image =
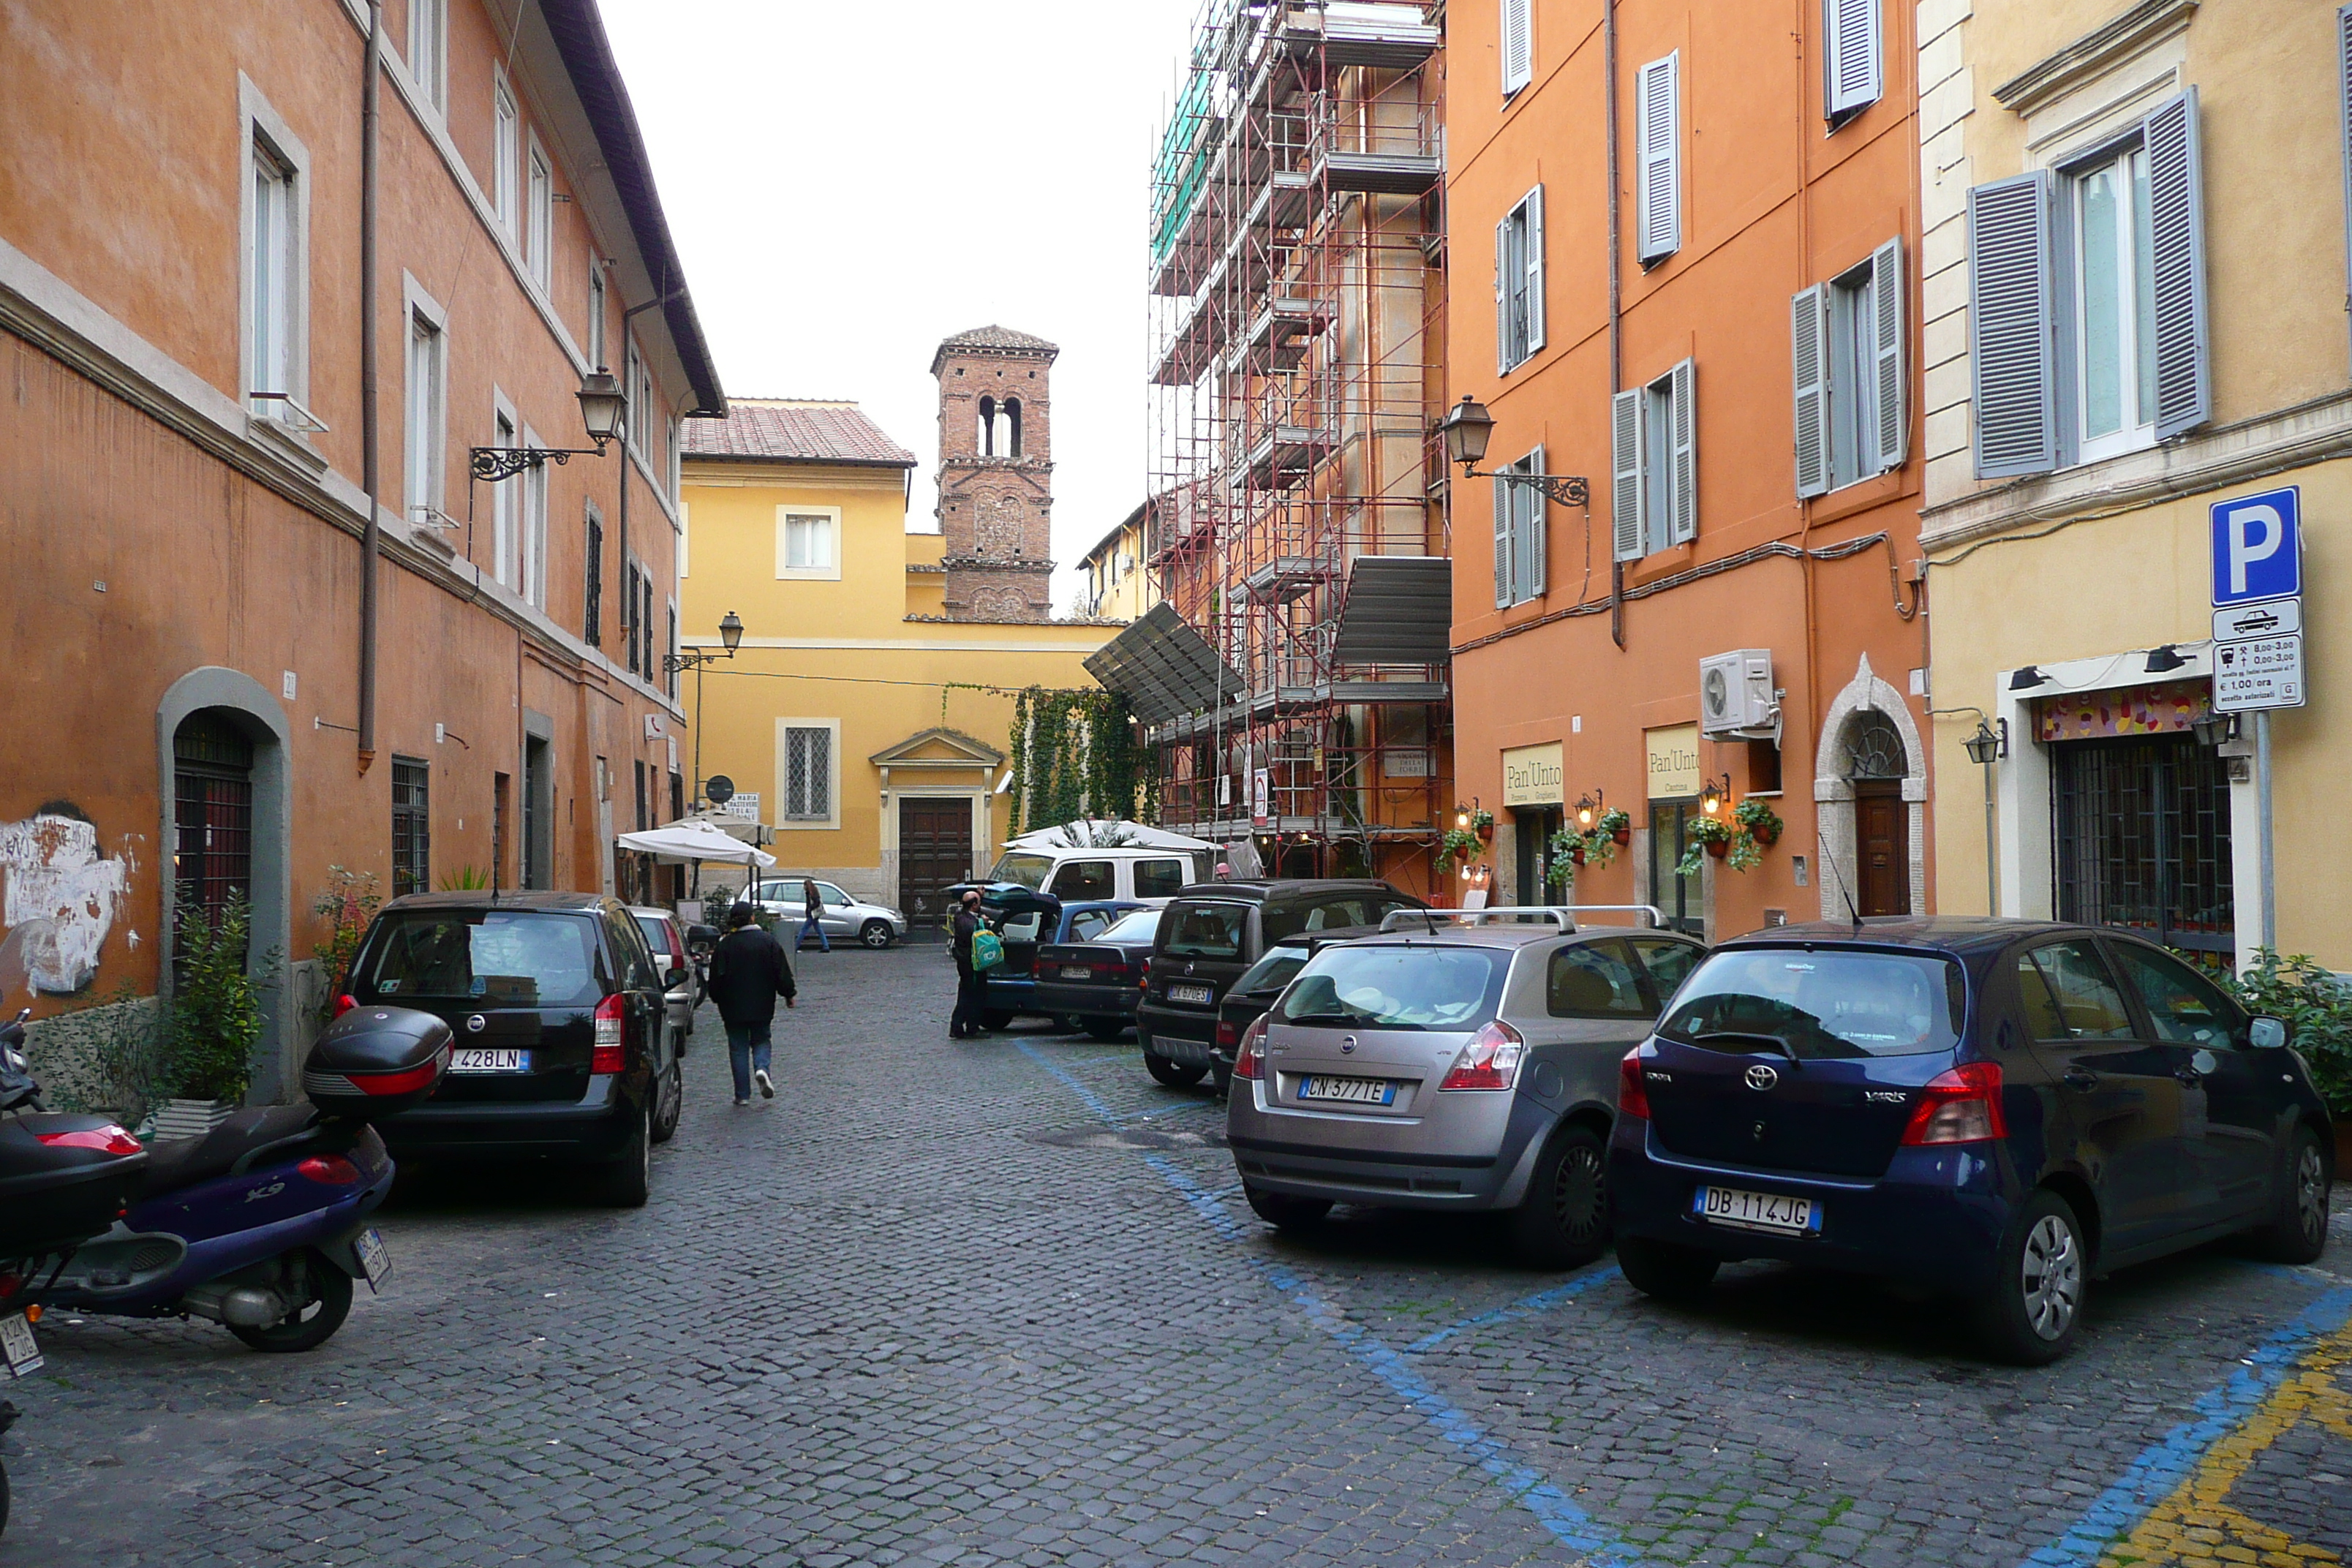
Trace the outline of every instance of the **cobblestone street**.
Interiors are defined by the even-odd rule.
[[[804,955],[803,1006],[778,1018],[779,1098],[741,1110],[729,1103],[722,1035],[706,1007],[688,1059],[688,1110],[640,1213],[583,1207],[560,1178],[460,1175],[403,1190],[382,1217],[394,1273],[323,1351],[283,1359],[253,1354],[212,1325],[48,1320],[48,1369],[8,1391],[25,1414],[5,1449],[18,1500],[0,1564],[941,1563],[1735,1563],[2046,1564],[2352,1556],[2352,1258],[2344,1227],[2322,1268],[2284,1270],[2210,1249],[2114,1279],[2099,1291],[2078,1353],[2045,1372],[1992,1367],[1972,1352],[1953,1313],[1838,1281],[1744,1267],[1689,1311],[1642,1299],[1606,1263],[1570,1277],[1518,1270],[1482,1229],[1344,1212],[1307,1244],[1276,1239],[1242,1205],[1213,1100],[1154,1086],[1129,1044],[1104,1046],[1035,1029],[962,1046],[944,1038],[953,972],[930,941],[903,951]]]

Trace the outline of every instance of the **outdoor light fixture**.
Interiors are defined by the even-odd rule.
[[[1976,731],[1961,743],[1971,763],[1985,765],[2007,757],[2009,751],[2009,727],[2007,719],[1997,721],[1997,727],[1980,719]]]
[[[1727,772],[1720,785],[1710,780],[1704,786],[1700,802],[1702,812],[1711,816],[1718,813],[1730,794],[1729,775]]]
[[[2198,742],[2206,747],[2215,748],[2236,737],[2238,727],[2237,715],[2230,713],[2209,710],[2191,721],[2190,727]]]
[[[1520,473],[1506,470],[1481,475],[1475,466],[1486,456],[1496,422],[1484,405],[1466,392],[1459,404],[1451,408],[1439,426],[1447,462],[1460,464],[1465,478],[1489,478],[1535,488],[1553,502],[1565,506],[1589,506],[1590,487],[1585,478]]]
[[[2164,644],[2148,652],[2146,658],[2145,672],[2151,674],[2164,673],[2182,668],[2189,662],[2172,644]]]
[[[2037,666],[2028,665],[2018,669],[2012,673],[2008,688],[2012,690],[2028,690],[2048,682],[2051,679],[2041,672]]]
[[[1589,828],[1592,826],[1597,812],[1602,807],[1605,797],[1602,792],[1597,790],[1580,797],[1577,805],[1577,817],[1580,826]]]
[[[470,447],[469,465],[472,478],[484,482],[499,482],[552,461],[562,466],[574,455],[604,457],[608,443],[620,437],[625,419],[625,399],[614,376],[601,367],[584,379],[577,394],[586,432],[594,446],[588,449],[563,449],[539,447]]]
[[[722,619],[719,627],[724,653],[712,652],[705,648],[663,655],[663,664],[667,671],[674,672],[688,668],[698,668],[706,664],[734,657],[742,638],[744,626],[737,614],[730,610]]]
[[[720,633],[723,645],[729,655],[732,655],[740,646],[743,633],[743,624],[737,614],[731,610],[721,619]]]
[[[1470,827],[1472,819],[1471,811],[1468,805],[1457,802],[1455,816],[1457,829],[1466,830]]]

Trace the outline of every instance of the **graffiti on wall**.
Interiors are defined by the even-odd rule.
[[[29,818],[0,825],[0,883],[5,883],[5,897],[0,899],[0,921],[13,932],[27,932],[22,952],[31,984],[40,992],[61,994],[80,991],[96,977],[103,945],[128,891],[132,868],[127,855],[110,858],[102,852],[95,825],[67,809],[45,808]]]

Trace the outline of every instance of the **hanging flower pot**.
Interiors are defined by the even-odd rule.
[[[1485,843],[1491,844],[1495,836],[1495,824],[1490,820],[1481,822],[1475,830],[1480,840]]]
[[[1727,856],[1730,847],[1729,839],[1717,838],[1706,840],[1705,845],[1707,853],[1715,858],[1721,859]]]
[[[1751,836],[1759,846],[1769,847],[1775,843],[1780,836],[1780,831],[1777,826],[1769,824],[1759,824],[1751,829]]]
[[[1570,847],[1569,852],[1570,858],[1574,864],[1580,866],[1586,864],[1587,857],[1586,849],[1580,843]]]

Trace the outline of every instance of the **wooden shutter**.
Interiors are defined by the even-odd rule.
[[[2057,434],[2051,268],[2051,209],[2053,181],[2050,171],[2036,171],[1973,187],[1969,193],[1969,318],[1976,471],[1979,478],[2002,478],[2045,472],[2057,466]]]
[[[1528,353],[1531,355],[1545,345],[1543,187],[1539,184],[1528,193],[1523,204],[1525,215],[1524,238],[1525,253],[1524,279]]]
[[[1496,607],[1505,607],[1516,602],[1513,587],[1512,510],[1511,485],[1498,474],[1490,482],[1493,493],[1494,521],[1494,589]]]
[[[1639,388],[1612,395],[1612,510],[1614,559],[1621,561],[1639,560],[1644,552],[1643,488],[1642,484],[1643,390]]]
[[[1669,376],[1669,404],[1671,426],[1671,542],[1678,544],[1693,541],[1696,533],[1695,363],[1687,358],[1675,366]]]
[[[1511,321],[1507,270],[1508,263],[1510,218],[1507,214],[1496,226],[1495,237],[1496,349],[1498,374],[1507,373],[1515,363],[1511,353]]]
[[[1794,405],[1793,419],[1796,489],[1800,498],[1822,494],[1830,489],[1829,386],[1829,289],[1819,285],[1796,293],[1791,301],[1791,346]]]
[[[1675,252],[1680,246],[1678,102],[1678,52],[1642,67],[1637,77],[1637,237],[1639,258],[1643,265]]]
[[[1829,115],[1835,116],[1861,109],[1883,97],[1882,0],[1826,0],[1825,17],[1827,31],[1825,105]]]
[[[2208,421],[2211,415],[2197,91],[2194,86],[2154,110],[2144,121],[2143,135],[2148,166],[2157,384],[2156,434],[2161,441]]]
[[[1524,485],[1511,487],[1518,492],[1522,566],[1520,584],[1523,597],[1531,598],[1542,595],[1547,590],[1547,547],[1548,503],[1542,491],[1535,486]],[[1538,475],[1547,473],[1545,449],[1539,445],[1520,466],[1528,474]]]
[[[1902,466],[1907,452],[1907,425],[1906,325],[1904,313],[1904,260],[1900,238],[1889,240],[1874,253],[1871,278],[1872,317],[1874,334],[1872,361],[1875,376],[1875,470],[1884,472]]]
[[[1532,0],[1500,0],[1502,90],[1507,97],[1528,84],[1532,71]]]

